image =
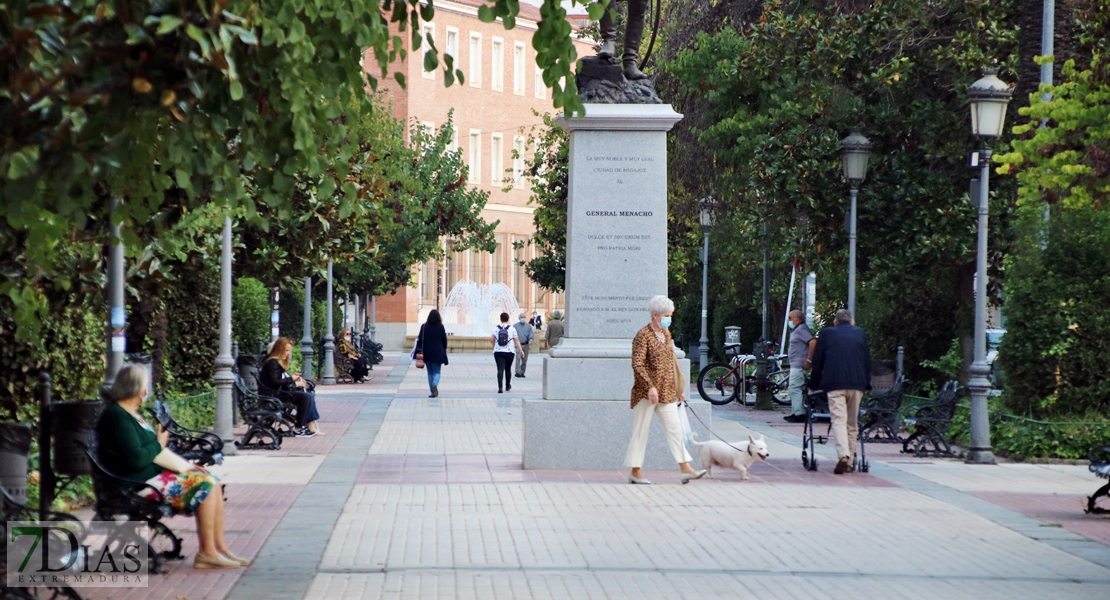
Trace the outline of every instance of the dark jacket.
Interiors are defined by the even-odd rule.
[[[417,346],[423,354],[423,359],[425,363],[439,364],[444,365],[448,364],[447,347],[447,337],[444,326],[440,324],[425,323],[421,328],[421,331],[417,342]]]
[[[865,391],[870,389],[871,359],[866,335],[862,328],[848,324],[841,324],[834,327],[827,327],[820,332],[813,356],[810,387],[826,391],[839,390],[856,390]]]
[[[292,378],[276,359],[272,358],[264,362],[259,372],[259,384],[267,390],[274,391],[287,391],[294,390],[298,387]]]
[[[142,426],[136,418],[116,402],[107,402],[98,420],[96,427],[99,458],[107,468],[112,470],[130,482],[142,483],[162,473],[164,469],[154,463],[154,458],[163,450],[154,432]]]

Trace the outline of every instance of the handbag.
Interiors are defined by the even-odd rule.
[[[425,364],[423,359],[422,346],[424,330],[424,325],[421,325],[420,331],[409,358],[414,359],[416,368],[421,369],[425,369]]]
[[[676,356],[674,362],[674,367],[676,386],[676,395],[678,398],[677,412],[684,441],[687,447],[693,442],[694,438],[687,414],[688,402],[682,399],[688,385],[685,375]]]
[[[425,369],[425,363],[423,359],[423,353],[416,353],[416,360],[415,365],[417,369]]]

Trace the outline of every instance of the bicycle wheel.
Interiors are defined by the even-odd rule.
[[[725,363],[711,363],[699,374],[697,384],[698,390],[703,399],[715,405],[723,405],[729,403],[735,398],[740,380],[738,375],[731,366]]]
[[[771,380],[774,403],[787,406],[791,405],[789,394],[789,370],[785,369],[781,369],[771,374],[770,378]]]

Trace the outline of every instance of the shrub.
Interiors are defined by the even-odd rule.
[[[270,339],[270,292],[259,280],[251,278],[239,278],[233,290],[233,310],[232,314],[234,338],[239,342],[240,349],[254,350],[260,337]]]
[[[215,368],[214,363],[219,347],[219,277],[217,272],[200,270],[181,276],[176,286],[167,293],[166,309],[169,326],[167,361],[177,389],[187,389],[206,387],[211,384]]]

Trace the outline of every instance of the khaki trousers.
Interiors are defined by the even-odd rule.
[[[653,404],[648,399],[641,399],[633,409],[633,422],[632,433],[625,459],[625,466],[633,468],[642,468],[650,433],[651,417],[653,413],[657,416],[664,430],[668,445],[673,457],[677,463],[681,464],[692,460],[685,446],[677,410],[677,402]]]
[[[851,459],[855,454],[855,448],[858,435],[858,422],[859,408],[863,392],[858,390],[833,390],[826,392],[829,402],[832,430],[835,441],[835,447],[839,458],[847,457]]]
[[[523,352],[518,354],[518,361],[516,369],[516,375],[521,376],[525,374],[527,364],[530,351],[530,343],[526,344],[522,344],[521,348]]]

